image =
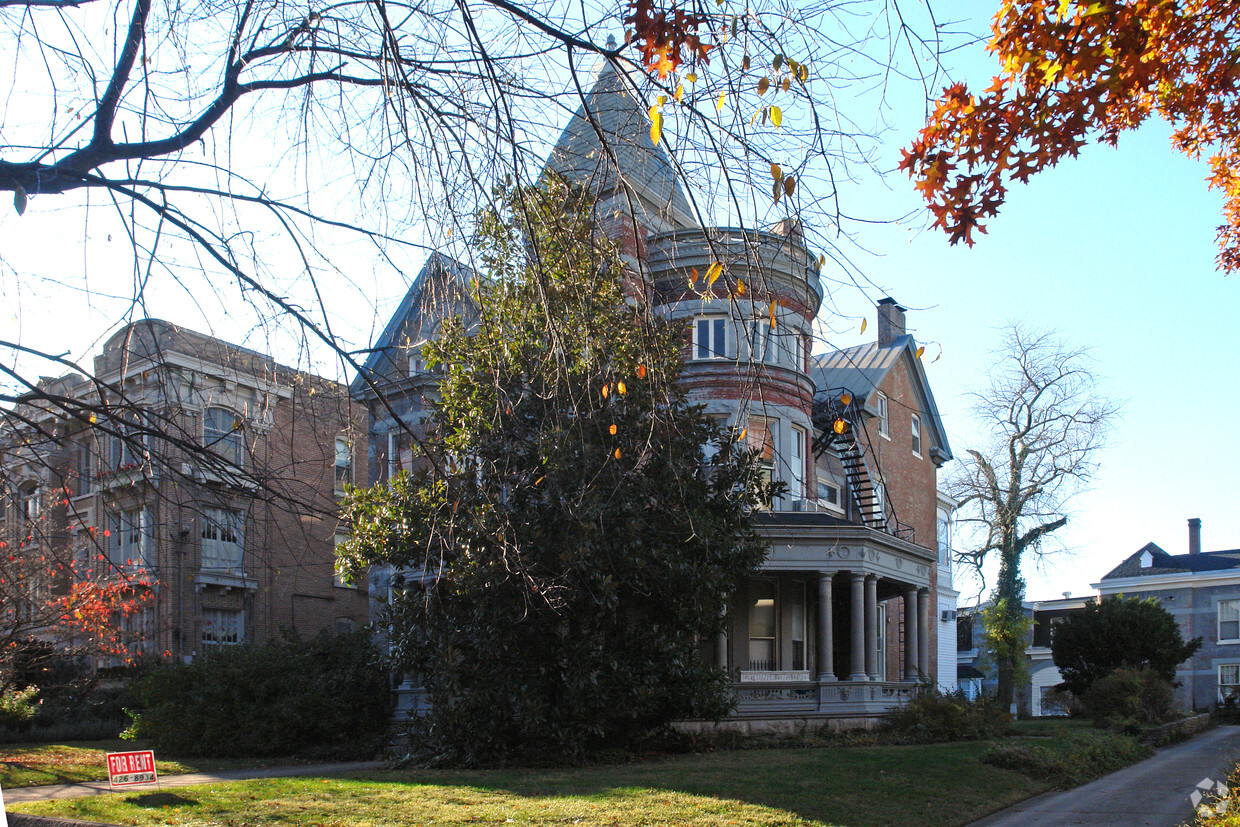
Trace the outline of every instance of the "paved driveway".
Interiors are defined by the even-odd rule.
[[[985,818],[968,827],[1060,827],[1064,825],[1090,825],[1094,827],[1174,827],[1190,819],[1193,810],[1188,797],[1203,779],[1225,780],[1229,771],[1240,759],[1240,726],[1220,726],[1181,744],[1163,749],[1151,758],[1073,790],[1043,794]]]

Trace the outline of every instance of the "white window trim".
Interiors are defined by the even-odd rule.
[[[807,499],[806,480],[806,453],[808,439],[806,430],[800,426],[792,425],[790,431],[788,493],[791,500]]]
[[[728,359],[728,317],[721,315],[703,315],[694,317],[693,321],[692,342],[692,361],[708,361],[724,359]],[[703,349],[702,332],[702,326],[705,322],[707,326],[707,340]],[[701,355],[704,348],[706,355]],[[717,341],[721,337],[723,341]]]
[[[753,319],[750,324],[750,340],[749,345],[751,362],[769,364],[779,364],[779,342],[774,329],[769,320]]]
[[[343,492],[345,485],[354,483],[354,454],[352,442],[345,437],[336,437],[333,444],[333,467],[334,489],[337,493]],[[342,479],[342,470],[345,472]]]
[[[816,482],[815,494],[820,508],[823,508],[843,514],[843,488],[841,484],[830,478],[818,474]],[[824,485],[834,489],[836,493],[836,501],[833,503],[828,500],[823,499],[819,494],[818,488]]]
[[[243,512],[217,508],[204,508],[201,518],[202,569],[207,570],[243,573],[245,560],[245,516]],[[218,538],[204,536],[211,532],[212,526],[222,535]],[[235,536],[235,540],[228,541],[223,537],[230,530]]]
[[[244,419],[234,411],[226,407],[216,405],[205,408],[203,412],[203,447],[238,468],[244,467],[246,448]],[[233,424],[228,430],[222,432],[217,428],[208,429],[208,422],[213,412],[221,412],[226,416],[233,416]]]
[[[887,396],[881,392],[878,392],[876,398],[876,406],[878,413],[879,435],[886,439],[890,439],[889,416],[889,404]]]
[[[1219,599],[1216,605],[1216,621],[1217,643],[1240,643],[1240,598],[1230,598],[1228,599]],[[1236,621],[1226,621],[1237,623],[1237,634],[1232,637],[1224,637],[1222,629],[1223,617],[1223,604],[1234,604],[1236,613]]]
[[[910,418],[910,431],[912,450],[913,455],[919,458],[922,458],[921,444],[923,438],[921,424],[921,418],[919,414],[913,413]]]

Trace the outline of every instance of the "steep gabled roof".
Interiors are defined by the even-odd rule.
[[[403,370],[394,359],[398,351],[403,351],[409,343],[426,337],[455,305],[469,301],[469,285],[476,277],[475,271],[468,266],[438,252],[432,252],[368,355],[359,374],[350,385],[349,392],[354,399],[361,399],[369,390],[365,377],[376,383],[390,379]]]
[[[553,148],[543,172],[557,172],[571,182],[585,185],[604,199],[621,185],[636,198],[635,211],[652,213],[661,220],[647,223],[658,229],[678,229],[696,226],[691,208],[666,151],[651,141],[647,107],[638,94],[644,76],[634,67],[621,68],[616,62],[604,61],[598,71],[597,78]],[[606,150],[600,138],[600,133],[606,138]]]
[[[888,374],[903,360],[907,366],[909,378],[914,390],[919,396],[930,438],[931,454],[939,463],[950,460],[952,455],[943,423],[921,361],[917,356],[917,346],[913,337],[907,334],[896,337],[888,346],[880,346],[877,341],[811,357],[810,372],[819,393],[845,389],[872,414],[878,413],[873,402],[873,392],[882,385]]]
[[[1133,577],[1146,577],[1164,575],[1240,569],[1240,549],[1225,550],[1195,554],[1171,555],[1152,542],[1141,548],[1100,579],[1103,580]],[[1141,559],[1148,553],[1150,560],[1150,566],[1141,566]]]

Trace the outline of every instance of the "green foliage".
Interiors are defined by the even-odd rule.
[[[981,759],[985,763],[1024,774],[1032,778],[1050,783],[1061,789],[1071,788],[1144,759],[1153,753],[1152,748],[1141,744],[1131,736],[1108,731],[1082,729],[1048,742],[1021,739],[997,743],[988,749]]]
[[[310,640],[273,641],[265,644],[218,647],[188,664],[168,663],[155,666],[134,686],[134,695],[141,706],[127,737],[150,738],[157,749],[178,756],[260,756],[369,757],[376,752],[386,731],[389,707],[389,689],[380,653],[365,630],[339,634],[324,632]]]
[[[1201,637],[1185,643],[1179,625],[1172,616],[1154,600],[1119,597],[1107,597],[1097,604],[1087,604],[1083,610],[1072,614],[1056,628],[1051,645],[1053,661],[1065,677],[1062,686],[1081,697],[1099,679],[1122,667],[1137,670],[1147,667],[1165,681],[1173,683],[1177,666],[1192,656],[1201,646]]]
[[[23,689],[7,688],[0,692],[0,727],[11,727],[16,728],[28,725],[38,716],[40,710],[39,691],[37,687],[31,686]]]
[[[884,720],[890,729],[902,736],[905,742],[924,743],[989,739],[1004,736],[1011,732],[1012,718],[993,696],[982,695],[970,701],[962,692],[942,693],[936,688],[928,688],[907,703],[884,716]]]
[[[765,545],[750,527],[749,510],[778,490],[763,481],[751,454],[699,408],[689,405],[679,382],[684,325],[654,315],[639,301],[625,299],[618,251],[594,232],[591,200],[554,182],[548,188],[499,192],[500,210],[482,216],[476,245],[489,277],[476,286],[477,321],[449,320],[423,353],[443,371],[430,437],[422,442],[423,471],[353,495],[345,509],[354,535],[343,551],[346,568],[383,565],[426,575],[397,593],[389,614],[398,664],[420,676],[433,706],[417,742],[442,760],[470,764],[573,759],[603,743],[616,747],[678,718],[719,718],[729,709],[726,675],[701,657],[702,644],[720,632],[725,597],[763,560]]]
[[[1136,734],[1145,728],[1171,719],[1174,691],[1172,684],[1148,666],[1138,669],[1122,667],[1095,681],[1081,698],[1086,713],[1093,717],[1097,725]]]
[[[1024,657],[1033,623],[1032,618],[1023,612],[1024,581],[1018,577],[1012,594],[1000,596],[989,606],[982,610],[981,615],[987,650],[999,669],[1008,669],[1012,685],[1022,683],[1027,671]]]

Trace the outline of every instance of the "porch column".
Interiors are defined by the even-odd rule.
[[[915,682],[918,678],[918,660],[920,636],[918,626],[918,592],[916,587],[909,587],[904,590],[904,621],[905,625],[904,644],[904,681]]]
[[[865,589],[865,575],[854,571],[851,575],[851,642],[850,657],[851,671],[849,677],[850,681],[866,681],[865,662],[866,651],[864,597]]]
[[[833,681],[837,679],[834,671],[833,654],[833,613],[831,572],[819,572],[819,597],[817,651],[818,681]]]
[[[923,678],[929,678],[929,642],[930,618],[930,592],[928,588],[923,588],[918,591],[919,624],[918,625],[917,644],[919,668]]]
[[[865,580],[865,614],[866,636],[866,672],[869,680],[874,681],[878,679],[879,672],[878,655],[878,619],[877,596],[877,575],[868,575]]]
[[[723,629],[719,633],[716,638],[716,657],[717,665],[726,671],[728,670],[728,645],[727,620],[728,614],[726,604],[721,610],[721,615],[724,619],[725,624]]]

